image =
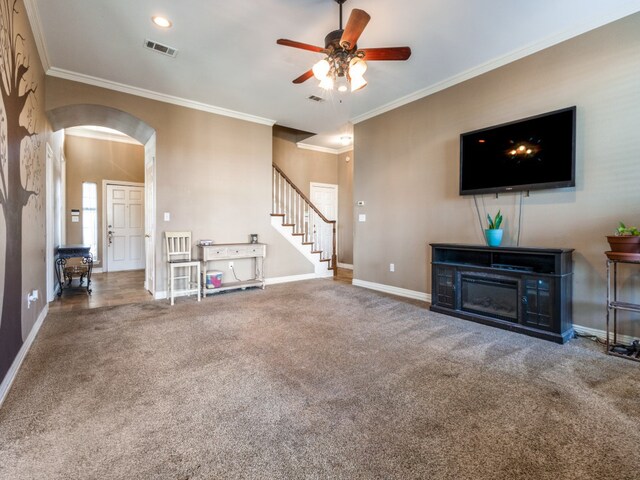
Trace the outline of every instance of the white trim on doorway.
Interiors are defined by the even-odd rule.
[[[46,217],[46,230],[45,234],[46,242],[46,253],[45,257],[46,265],[46,292],[45,297],[47,302],[53,301],[55,295],[54,292],[55,287],[54,276],[54,259],[55,255],[54,234],[55,209],[54,184],[54,161],[53,150],[47,141],[46,146],[45,177]]]

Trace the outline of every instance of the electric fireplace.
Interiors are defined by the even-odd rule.
[[[572,318],[572,249],[555,249],[512,247],[495,247],[448,244],[432,244],[432,269],[431,310],[464,319],[541,338],[559,343],[564,343],[573,337]]]

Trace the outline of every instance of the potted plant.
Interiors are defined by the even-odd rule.
[[[615,235],[607,236],[607,239],[613,252],[628,253],[640,253],[640,231],[635,227],[627,226],[621,221],[615,233]]]
[[[500,227],[502,223],[503,218],[500,209],[492,220],[491,215],[487,214],[488,224],[488,229],[485,230],[486,241],[488,246],[492,246],[494,247],[499,246],[502,240],[503,231]]]

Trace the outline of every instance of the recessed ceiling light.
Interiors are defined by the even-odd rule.
[[[162,28],[169,28],[172,26],[172,22],[168,19],[166,17],[160,16],[153,16],[152,19],[153,23],[158,26]]]

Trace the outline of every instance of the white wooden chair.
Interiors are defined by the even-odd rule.
[[[171,305],[174,305],[174,299],[176,291],[176,282],[184,281],[186,284],[186,289],[179,292],[189,295],[196,292],[198,301],[200,301],[201,291],[200,261],[191,259],[191,232],[172,232],[165,232],[168,269],[168,292],[170,297]],[[193,281],[193,273],[192,269],[195,269],[196,281]]]

